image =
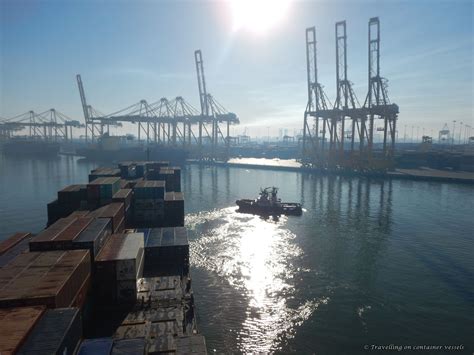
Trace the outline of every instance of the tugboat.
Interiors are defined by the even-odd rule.
[[[277,196],[278,188],[274,187],[268,187],[261,190],[258,198],[253,200],[249,199],[245,199],[237,200],[236,203],[239,207],[238,212],[262,215],[294,215],[298,216],[302,214],[302,205],[299,203],[294,203],[282,202]]]

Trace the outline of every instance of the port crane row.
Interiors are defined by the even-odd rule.
[[[304,113],[302,144],[302,161],[305,165],[326,168],[350,167],[355,168],[389,167],[393,159],[395,147],[396,127],[399,110],[398,105],[390,102],[387,90],[387,80],[380,75],[380,20],[376,16],[368,21],[368,90],[363,106],[359,103],[348,77],[347,62],[347,33],[345,20],[335,23],[336,65],[336,100],[332,105],[318,79],[316,39],[316,28],[312,27],[306,29],[306,49],[308,101]],[[163,98],[151,104],[144,100],[108,115],[102,114],[87,103],[81,76],[76,76],[84,115],[87,140],[95,140],[115,126],[120,126],[125,122],[137,124],[139,141],[162,144],[183,145],[197,144],[202,149],[204,145],[216,148],[222,143],[228,148],[232,138],[229,134],[229,125],[239,123],[238,117],[233,113],[227,111],[207,91],[201,50],[196,50],[194,54],[198,84],[200,104],[200,110],[195,109],[181,97],[170,100]],[[376,129],[383,132],[383,148],[381,154],[374,150],[375,119],[383,121],[383,126]],[[226,125],[226,133],[223,132],[222,125]]]
[[[32,111],[4,120],[0,120],[0,135],[11,137],[13,132],[22,130],[29,126],[29,136],[48,139],[62,139],[67,140],[72,137],[72,127],[85,128],[85,136],[87,141],[95,141],[105,133],[110,133],[110,127],[121,127],[125,123],[137,124],[137,136],[139,141],[150,143],[188,146],[195,143],[201,148],[209,145],[213,150],[220,145],[229,146],[231,139],[230,134],[230,125],[239,124],[239,120],[236,114],[228,111],[207,91],[201,50],[196,50],[194,54],[198,83],[200,106],[200,110],[196,109],[181,96],[171,100],[164,98],[152,103],[142,100],[121,110],[105,115],[87,103],[81,76],[77,74],[76,78],[79,90],[84,117],[85,125],[73,120],[53,109],[38,115]],[[46,117],[49,112],[50,118]]]
[[[360,105],[348,78],[347,55],[347,33],[345,20],[335,23],[336,71],[336,100],[332,106],[318,79],[316,28],[312,27],[306,29],[307,90],[308,94],[308,100],[304,115],[302,146],[303,163],[307,165],[325,168],[352,168],[359,169],[386,168],[391,166],[395,150],[396,126],[399,110],[398,105],[390,102],[387,91],[387,80],[380,75],[380,22],[378,17],[369,19],[368,28],[368,91],[364,104]],[[376,130],[383,132],[383,149],[381,153],[376,155],[374,148],[374,119],[383,120],[383,126]]]
[[[26,129],[28,130],[28,136],[31,138],[55,141],[62,140],[67,141],[72,138],[72,132],[73,128],[84,128],[85,125],[76,120],[74,120],[53,108],[38,114],[33,111],[31,111],[6,119],[0,120],[0,137],[10,138],[13,136],[13,132],[17,132]]]

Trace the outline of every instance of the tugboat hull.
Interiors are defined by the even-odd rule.
[[[302,205],[298,203],[282,203],[278,205],[270,206],[272,205],[264,206],[258,205],[254,200],[246,199],[238,200],[237,199],[236,203],[239,207],[238,212],[259,215],[291,215],[298,216],[302,215]]]

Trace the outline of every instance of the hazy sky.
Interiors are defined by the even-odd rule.
[[[202,49],[208,90],[224,107],[240,116],[241,124],[233,133],[241,133],[245,127],[250,135],[267,134],[267,126],[272,127],[270,133],[277,134],[278,128],[301,129],[306,101],[305,27],[316,25],[318,40],[319,79],[332,102],[335,97],[335,58],[334,25],[336,21],[347,20],[349,76],[360,102],[364,101],[367,90],[367,25],[370,17],[379,16],[381,24],[381,72],[389,81],[389,97],[400,106],[399,125],[401,135],[405,125],[425,127],[428,133],[437,132],[447,122],[452,126],[452,120],[474,123],[473,100],[474,17],[473,0],[445,1],[322,1],[254,0],[251,6],[231,1],[96,1],[88,0],[38,1],[0,0],[1,71],[0,84],[0,117],[10,117],[32,109],[41,112],[53,107],[73,118],[84,121],[74,74],[81,73],[88,103],[104,113],[110,113],[144,99],[150,102],[166,97],[182,96],[197,108],[199,103],[193,51]]]

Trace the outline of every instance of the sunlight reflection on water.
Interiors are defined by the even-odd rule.
[[[199,237],[191,243],[191,259],[194,266],[213,272],[226,279],[230,286],[242,292],[248,300],[245,311],[246,317],[237,336],[241,352],[265,352],[274,350],[275,342],[281,337],[290,337],[296,327],[309,318],[321,303],[326,304],[330,298],[307,301],[303,304],[291,306],[288,303],[295,291],[292,280],[297,274],[298,270],[292,265],[292,261],[301,255],[302,251],[294,242],[295,235],[286,228],[287,217],[282,217],[277,221],[265,220],[257,216],[236,213],[234,207],[188,215],[185,223],[189,229],[196,231]]]

